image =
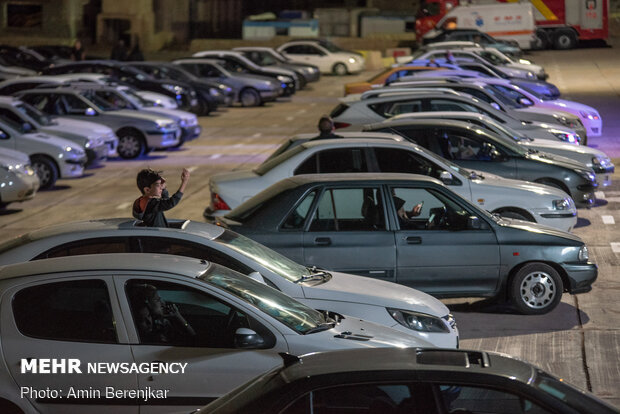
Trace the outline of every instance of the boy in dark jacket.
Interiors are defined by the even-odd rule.
[[[188,169],[183,169],[181,177],[181,184],[177,192],[170,197],[165,185],[165,179],[161,177],[160,173],[151,169],[142,169],[137,176],[137,185],[143,195],[133,202],[133,216],[137,219],[142,220],[145,225],[149,227],[168,227],[167,221],[164,215],[164,211],[171,209],[181,200],[190,175]]]

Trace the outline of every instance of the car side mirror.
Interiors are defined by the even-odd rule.
[[[535,104],[529,99],[524,97],[523,97],[522,97],[518,99],[518,103],[524,106],[531,106]]]
[[[263,338],[251,329],[242,327],[237,329],[234,336],[234,347],[241,349],[253,349],[262,347],[265,343]]]
[[[22,124],[22,133],[27,133],[33,130],[31,123],[26,122]]]
[[[481,228],[481,222],[479,218],[475,216],[469,216],[467,222],[467,228],[469,229],[473,229],[477,230]]]
[[[88,116],[93,116],[97,115],[96,111],[92,108],[91,109],[90,107],[85,110],[85,115]]]
[[[247,276],[254,280],[259,282],[263,284],[266,284],[263,276],[260,272],[256,271],[249,273]]]
[[[490,104],[493,108],[497,110],[501,110],[500,105],[495,102],[491,102]]]
[[[439,176],[440,181],[447,185],[451,184],[453,180],[453,177],[451,173],[447,171],[441,171],[440,175]]]

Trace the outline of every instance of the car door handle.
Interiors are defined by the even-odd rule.
[[[323,246],[327,246],[331,245],[331,238],[327,237],[317,237],[316,239],[315,237],[314,244],[317,245]]]
[[[405,240],[407,244],[421,244],[422,242],[422,238],[420,237],[409,236],[411,237],[406,237]]]

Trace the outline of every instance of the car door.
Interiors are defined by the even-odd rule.
[[[138,413],[138,404],[130,398],[107,397],[106,386],[118,390],[138,390],[137,374],[131,373],[89,373],[87,364],[106,364],[133,363],[133,357],[128,343],[127,334],[110,275],[93,275],[70,276],[54,275],[53,280],[38,280],[17,285],[5,291],[1,306],[2,351],[10,372],[18,386],[38,390],[57,390],[62,398],[36,398],[30,394],[26,396],[40,412],[51,413],[84,412],[98,413],[108,410],[113,404],[115,413]],[[40,359],[79,359],[81,373],[49,374],[21,373],[20,362]]]
[[[325,186],[319,196],[303,236],[303,247],[304,263],[309,266],[341,271],[393,281],[396,261],[393,234],[388,229],[379,185],[351,185],[349,186]]]
[[[215,291],[191,281],[168,277],[146,277],[120,276],[114,278],[124,317],[127,322],[132,351],[136,363],[159,362],[185,364],[182,373],[137,374],[139,387],[149,387],[155,390],[168,390],[167,400],[149,400],[142,403],[139,413],[167,413],[172,411],[189,412],[209,402],[258,375],[283,363],[277,352],[288,352],[288,346],[283,336],[259,316],[260,311],[249,311]],[[264,349],[241,349],[234,346],[234,333],[240,327],[245,327],[253,330],[263,337],[267,345]],[[144,294],[149,292],[161,305],[166,315],[179,314],[184,322],[179,324],[178,318],[168,317],[171,325],[166,329],[165,325],[153,323],[154,319],[144,312]]]
[[[452,160],[457,164],[467,169],[487,172],[499,175],[506,178],[518,178],[518,172],[515,159],[506,152],[494,142],[487,138],[482,134],[476,134],[470,131],[447,127],[438,129],[438,133],[435,138],[439,141],[441,147],[444,152],[443,157]]]
[[[436,295],[465,294],[491,294],[497,290],[500,261],[499,246],[495,235],[490,226],[481,220],[482,224],[481,228],[477,228],[469,222],[469,217],[475,215],[474,210],[469,210],[463,199],[459,201],[448,190],[437,187],[427,187],[402,184],[389,186],[389,195],[386,205],[390,215],[398,225],[395,234],[397,261],[396,282]],[[414,207],[419,204],[423,204],[419,214],[415,216]]]
[[[1,123],[0,126],[0,148],[12,149],[13,150],[18,149],[17,147],[17,143],[15,137],[11,137],[11,135],[3,129],[2,128]]]

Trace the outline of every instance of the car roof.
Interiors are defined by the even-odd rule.
[[[211,264],[205,260],[178,256],[155,254],[133,253],[116,253],[112,254],[102,254],[71,256],[25,262],[0,267],[0,280],[31,276],[43,274],[73,272],[78,271],[137,271],[179,274],[190,277],[196,278],[203,274]]]
[[[536,374],[536,367],[507,355],[478,351],[437,349],[395,348],[363,348],[343,351],[323,352],[309,354],[300,357],[298,363],[293,363],[281,370],[281,376],[287,382],[291,382],[305,378],[320,375],[327,375],[345,372],[359,372],[391,370],[396,371],[410,370],[415,371],[426,370],[452,372],[472,372],[499,375],[528,384]]]
[[[223,62],[221,59],[217,59],[204,57],[189,57],[191,58],[186,58],[176,59],[172,62],[179,63],[197,63],[216,64],[220,64]]]
[[[369,182],[380,181],[417,181],[435,183],[443,185],[440,181],[434,178],[422,175],[399,173],[335,173],[331,174],[312,174],[300,175],[284,179],[275,185],[282,183],[284,186],[290,182],[294,188],[305,184],[318,183],[341,182],[371,181]]]
[[[18,98],[11,96],[0,96],[0,103],[12,105],[21,102]]]
[[[364,133],[361,133],[359,138],[342,139],[344,138],[324,139],[305,142],[301,146],[307,149],[311,149],[317,147],[337,147],[339,148],[351,146],[363,146],[366,144],[372,145],[373,144],[394,143],[392,142],[403,144],[409,145],[409,144],[413,145],[411,142],[398,135],[393,135],[389,137],[380,137],[376,138],[370,137],[363,137]]]
[[[394,134],[382,132],[372,132],[350,131],[338,131],[338,135],[342,138],[360,138],[358,137],[371,138],[396,139],[403,137]],[[289,139],[289,141],[307,140],[311,140],[317,137],[317,133],[305,133],[301,134],[298,134]],[[320,141],[323,139],[318,139],[315,141]]]
[[[480,128],[467,122],[447,119],[440,119],[432,118],[431,114],[427,119],[395,119],[389,118],[383,121],[366,125],[365,128],[371,129],[402,126],[431,126],[454,127],[475,131],[473,130],[479,130]]]
[[[489,120],[493,120],[486,115],[480,113],[461,111],[434,111],[432,112],[428,112],[406,113],[400,114],[390,118],[392,121],[414,119],[425,119],[446,118],[450,118],[452,117],[457,118],[474,119]]]
[[[62,93],[79,94],[81,90],[67,86],[56,87],[52,86],[45,86],[34,89],[30,89],[18,92],[20,94],[39,93]]]

